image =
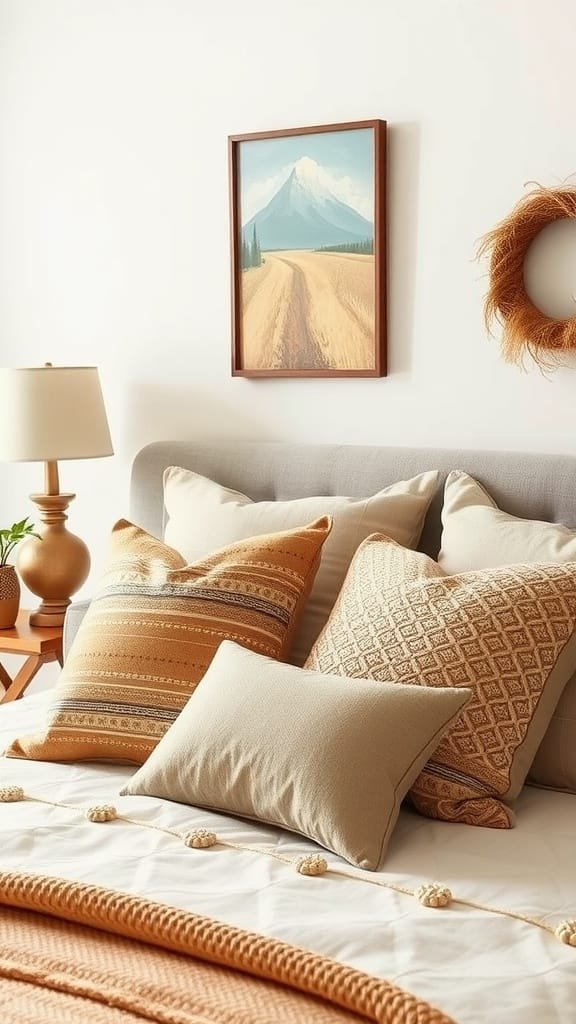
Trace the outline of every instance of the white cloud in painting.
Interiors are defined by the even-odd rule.
[[[291,164],[282,168],[274,175],[254,182],[242,192],[242,219],[245,224],[252,216],[265,207],[289,176],[295,164]]]

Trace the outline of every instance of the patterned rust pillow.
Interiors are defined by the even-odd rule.
[[[452,471],[446,479],[442,515],[442,547],[437,560],[445,572],[458,573],[519,562],[528,563],[540,562],[555,563],[576,561],[576,531],[558,523],[522,519],[511,515],[500,509],[482,485],[464,472]],[[576,793],[576,674],[567,683],[529,772],[528,781],[538,785]],[[387,530],[378,528],[378,532],[389,534]]]
[[[331,616],[305,666],[326,673],[429,686],[466,686],[474,694],[409,791],[415,807],[429,817],[491,827],[510,828],[514,818],[507,802],[516,799],[564,686],[576,668],[576,563],[517,565],[448,575],[426,555],[404,549],[382,535],[373,535],[359,547]]]
[[[5,753],[9,756],[51,761],[116,760],[143,763],[187,702],[223,639],[230,639],[254,651],[282,661],[288,656],[293,632],[319,566],[322,546],[330,531],[331,519],[324,517],[307,526],[237,542],[189,566],[174,549],[123,519],[113,529],[108,567],[74,641],[50,705],[45,732],[16,739]]]

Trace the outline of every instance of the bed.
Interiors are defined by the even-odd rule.
[[[425,818],[407,805],[402,808],[382,867],[376,872],[355,867],[323,849],[329,870],[323,877],[304,878],[292,868],[298,857],[318,853],[317,844],[290,831],[158,798],[118,794],[135,770],[128,765],[90,762],[67,764],[5,758],[0,763],[0,785],[22,787],[28,798],[0,807],[0,884],[13,884],[14,877],[42,876],[130,894],[298,947],[388,982],[438,1010],[441,1016],[426,1017],[419,1008],[382,1010],[382,1016],[364,1016],[351,1005],[349,1020],[452,1020],[464,1024],[552,1024],[573,1021],[576,1002],[576,948],[553,935],[558,922],[576,917],[576,795],[526,784],[515,803],[516,827],[510,830],[474,827]],[[566,456],[450,450],[272,444],[202,444],[162,442],[146,447],[135,459],[132,473],[130,519],[158,537],[164,529],[163,472],[170,465],[192,470],[259,501],[280,501],[304,496],[344,494],[360,498],[414,474],[440,470],[439,486],[426,518],[419,549],[436,558],[440,546],[442,483],[448,471],[459,469],[479,480],[506,514],[576,526],[576,459]],[[0,747],[3,751],[16,736],[39,728],[50,693],[26,698],[0,708]],[[213,829],[224,843],[215,851],[189,851],[174,835],[189,828]],[[420,885],[438,879],[452,890],[453,902],[442,909],[423,906],[413,895]],[[85,818],[86,806],[117,805],[121,799],[122,818],[101,826]],[[77,607],[67,616],[65,643],[69,650],[85,608]],[[17,1001],[7,1001],[3,1020],[19,1022]],[[301,1021],[339,1019],[304,1012]]]

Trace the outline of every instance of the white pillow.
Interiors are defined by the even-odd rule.
[[[526,520],[509,514],[499,509],[494,500],[478,482],[464,472],[452,471],[446,479],[442,515],[443,532],[438,562],[446,573],[455,574],[459,572],[522,562],[527,563],[541,562],[554,563],[576,561],[576,531],[559,524],[535,520]]]
[[[434,470],[394,484],[365,499],[336,496],[318,496],[286,501],[268,501],[254,502],[244,494],[229,489],[197,473],[177,467],[170,467],[164,473],[164,499],[167,515],[164,537],[166,543],[181,553],[188,562],[195,562],[214,551],[235,541],[305,525],[321,516],[331,515],[334,526],[323,550],[321,564],[294,640],[290,661],[302,666],[327,620],[357,547],[372,532],[384,533],[403,546],[415,548],[419,540],[426,513],[437,487],[438,473]]]
[[[465,472],[453,471],[448,475],[445,486],[442,520],[443,527],[439,565],[450,574],[517,563],[563,563],[576,561],[576,531],[560,524],[522,519],[502,511],[482,486]],[[562,791],[576,792],[576,675],[572,675],[565,687],[528,775],[528,781]]]

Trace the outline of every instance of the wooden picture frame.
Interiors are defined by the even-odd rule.
[[[386,373],[386,122],[380,119],[229,136],[232,285],[232,375],[249,377],[383,377]]]

